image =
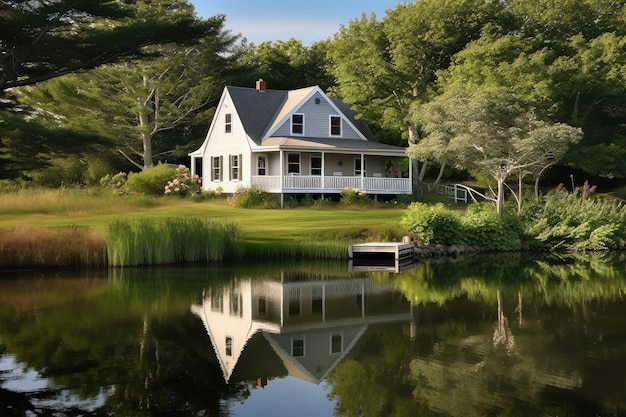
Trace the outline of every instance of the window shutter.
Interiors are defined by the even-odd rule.
[[[242,181],[242,173],[243,167],[242,158],[242,154],[239,154],[238,157],[238,180]]]
[[[223,156],[220,156],[219,159],[219,178],[216,179],[220,181],[221,181],[223,177],[223,171],[224,167],[223,162]]]
[[[229,181],[232,181],[232,174],[233,160],[233,156],[231,155],[229,155],[229,165],[228,169],[229,177],[228,175]]]
[[[210,180],[213,181],[215,180],[214,163],[214,161],[215,157],[211,157],[210,160]]]

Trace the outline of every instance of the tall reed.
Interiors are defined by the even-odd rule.
[[[118,220],[109,225],[107,236],[107,248],[108,262],[110,266],[156,265],[189,262],[217,262],[237,254],[237,241],[239,233],[237,226],[229,222],[216,222],[198,218],[173,219],[169,218],[131,221],[125,220]]]
[[[59,230],[55,230],[39,227],[21,225],[14,228],[0,230],[0,268],[62,267],[100,267],[106,265],[105,258],[105,243],[103,234],[84,228],[73,227]]]

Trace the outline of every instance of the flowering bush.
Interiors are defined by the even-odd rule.
[[[278,203],[273,199],[271,194],[259,186],[253,185],[249,187],[242,186],[238,188],[235,194],[228,198],[228,202],[232,205],[243,208],[274,208],[278,206]]]
[[[201,190],[201,179],[198,175],[191,176],[188,168],[183,165],[179,165],[175,173],[175,177],[165,185],[164,190],[165,195],[179,196],[182,197],[198,194]]]

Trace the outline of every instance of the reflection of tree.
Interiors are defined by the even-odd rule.
[[[501,292],[498,288],[497,293],[497,321],[494,327],[493,338],[492,338],[494,347],[500,345],[504,346],[509,353],[512,353],[515,347],[515,339],[508,324],[508,320],[504,313],[502,306],[502,299]]]
[[[242,384],[226,385],[204,334],[204,328],[188,310],[192,298],[206,282],[183,283],[179,286],[171,285],[171,274],[168,280],[144,280],[140,277],[118,276],[106,282],[108,292],[83,291],[89,298],[76,299],[68,292],[67,300],[58,299],[56,303],[37,303],[44,308],[34,309],[22,309],[20,313],[0,311],[0,340],[17,361],[34,370],[50,382],[48,389],[35,392],[0,391],[0,405],[10,404],[18,415],[22,415],[37,405],[45,416],[66,405],[61,399],[73,394],[83,401],[104,396],[104,403],[94,411],[63,408],[65,415],[153,415],[157,413],[170,413],[176,415],[225,415],[222,404],[222,398],[246,398],[248,388]],[[53,279],[48,282],[48,291],[59,296]],[[56,400],[39,405],[41,398]],[[93,285],[103,286],[101,280]],[[0,373],[0,386],[4,378]],[[13,289],[15,296],[20,291]]]
[[[622,263],[605,262],[595,257],[558,260],[540,260],[505,257],[499,263],[496,257],[489,257],[490,261],[479,265],[473,262],[450,265],[428,264],[386,280],[382,276],[376,279],[400,289],[424,311],[429,311],[430,321],[417,325],[417,342],[421,353],[410,361],[410,381],[414,386],[414,400],[434,411],[455,416],[503,414],[510,415],[540,415],[550,398],[567,398],[562,407],[552,407],[550,414],[569,415],[589,396],[594,399],[585,406],[593,414],[625,409],[623,367],[626,351],[622,333],[614,333],[624,325],[606,322],[602,319],[608,306],[626,310],[622,299],[626,286],[626,276]],[[519,317],[516,322],[508,321],[506,307]],[[484,265],[497,265],[492,274]],[[600,373],[604,375],[610,383],[601,380]],[[625,314],[612,314],[613,319]],[[608,365],[617,369],[604,369]]]
[[[359,416],[403,416],[428,415],[427,410],[411,397],[413,386],[409,378],[409,370],[407,366],[414,354],[414,346],[410,341],[407,325],[388,325],[371,330],[371,337],[358,355],[353,359],[345,361],[337,366],[331,373],[326,382],[333,387],[328,397],[335,400],[335,415],[348,417]]]

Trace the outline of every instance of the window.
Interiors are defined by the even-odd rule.
[[[366,297],[365,297],[361,294],[357,294],[355,297],[355,306],[357,310],[361,310],[366,307]]]
[[[366,176],[367,163],[365,158],[363,158],[363,169],[361,169],[361,160],[360,158],[356,158],[355,160],[354,158],[354,175],[357,176],[362,176],[360,175]]]
[[[228,134],[232,133],[232,115],[231,113],[227,113],[226,115],[225,113],[225,133]]]
[[[331,341],[330,339],[331,349],[331,354],[341,353],[343,350],[343,340],[342,333],[340,332],[334,332],[330,334]]]
[[[292,123],[291,128],[292,134],[297,135],[303,135],[304,133],[304,115],[302,114],[293,114],[292,117]]]
[[[311,156],[310,160],[311,166],[311,175],[321,176],[322,174],[322,160],[321,156]]]
[[[223,312],[223,291],[220,289],[215,292],[216,293],[211,295],[211,310],[215,312]]]
[[[241,180],[241,166],[240,168],[241,160],[241,154],[237,155],[230,155],[230,180]]]
[[[289,317],[296,317],[300,316],[301,312],[301,303],[300,298],[292,298],[291,300],[290,298],[288,305],[288,309]]]
[[[317,314],[322,313],[323,311],[323,301],[321,297],[313,297],[311,301],[311,309],[312,313]]]
[[[287,156],[287,173],[290,174],[295,174],[299,175],[300,173],[300,154],[296,153],[289,153]]]
[[[222,165],[222,160],[223,160],[221,156],[211,157],[211,166],[212,164],[211,173],[211,180],[214,181],[221,181],[222,179],[221,175],[222,173],[221,169]]]
[[[201,179],[203,176],[203,159],[200,157],[196,157],[195,160],[195,172]]]
[[[231,288],[229,296],[230,301],[229,308],[231,317],[232,316],[238,317],[242,317],[242,294],[235,290]]]
[[[301,357],[305,356],[305,351],[304,336],[298,336],[292,338],[292,356],[295,357]]]
[[[342,124],[340,116],[332,116],[331,114],[330,119],[330,136],[341,136],[342,132],[341,131]]]
[[[266,175],[267,173],[267,157],[264,155],[259,155],[257,158],[257,175],[262,176]]]
[[[225,352],[226,356],[232,356],[232,343],[233,341],[231,336],[226,336],[225,341]]]

